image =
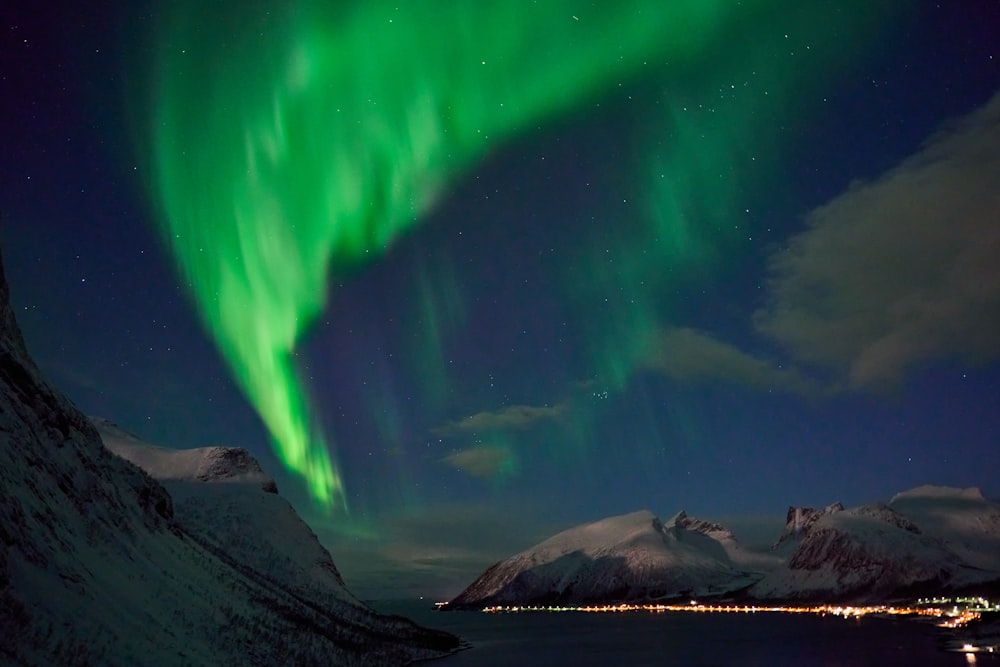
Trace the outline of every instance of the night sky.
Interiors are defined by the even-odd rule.
[[[48,377],[88,414],[108,417],[148,441],[169,446],[238,445],[254,453],[332,552],[349,585],[362,595],[454,594],[488,564],[569,525],[642,508],[730,521],[750,543],[773,541],[788,505],[872,502],[924,483],[1000,489],[1000,4],[992,1],[795,3],[747,2],[498,2],[474,3],[134,3],[15,3],[0,9],[0,236],[14,305],[30,351]]]

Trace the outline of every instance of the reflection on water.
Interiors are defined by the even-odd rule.
[[[645,612],[612,614],[546,613],[491,614],[459,611],[440,612],[424,602],[382,602],[373,604],[378,610],[408,616],[422,624],[456,633],[473,646],[468,650],[432,663],[444,667],[517,665],[526,667],[534,665],[659,665],[698,666],[807,665],[821,667],[909,667],[917,665],[932,667],[959,667],[975,663],[976,655],[941,651],[941,630],[931,623],[883,618],[850,618],[793,614],[652,614]],[[980,659],[978,665],[1000,665],[1000,661]]]

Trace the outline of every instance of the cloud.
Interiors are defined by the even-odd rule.
[[[435,435],[449,437],[503,430],[518,430],[527,428],[541,421],[560,419],[566,412],[567,406],[564,402],[553,406],[541,406],[513,405],[496,412],[484,411],[472,415],[458,421],[453,421],[432,430]]]
[[[512,470],[514,465],[514,456],[510,449],[504,446],[482,445],[456,451],[443,458],[442,462],[473,476],[487,478],[493,478],[505,472]]]
[[[552,406],[513,405],[497,411],[482,411],[460,420],[450,422],[431,430],[433,434],[446,438],[461,438],[475,442],[475,446],[459,449],[441,459],[443,463],[475,477],[492,478],[516,472],[517,458],[513,441],[509,436],[510,431],[524,431],[545,422],[565,424],[563,420],[571,411],[572,401],[568,399]],[[523,442],[524,438],[518,437],[517,442]]]
[[[832,369],[852,388],[878,388],[898,384],[912,368],[924,362],[955,357],[971,362],[985,362],[1000,358],[1000,198],[1000,92],[983,107],[931,137],[919,151],[871,183],[859,183],[806,216],[807,230],[791,238],[786,248],[770,258],[769,302],[755,314],[756,329],[784,346],[795,360]]]
[[[762,388],[772,388],[795,393],[811,393],[817,390],[817,385],[794,369],[784,369],[770,362],[751,355],[729,344],[720,341],[702,332],[689,328],[670,327],[662,331],[653,344],[643,363],[646,369],[655,371],[677,380],[720,380]]]

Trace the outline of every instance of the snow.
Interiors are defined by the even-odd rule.
[[[450,604],[458,608],[496,604],[546,604],[591,602],[646,601],[687,596],[703,597],[742,595],[759,600],[848,601],[881,601],[918,590],[937,594],[1000,580],[1000,506],[984,498],[979,490],[924,486],[895,495],[890,504],[876,503],[847,508],[836,502],[821,510],[791,507],[780,544],[783,552],[759,553],[744,547],[723,525],[689,517],[682,510],[663,523],[647,509],[571,528],[492,566]]]
[[[829,505],[821,510],[817,510],[810,507],[800,507],[790,506],[786,516],[786,526],[778,541],[772,546],[772,550],[783,556],[788,556],[811,526],[824,515],[845,510],[841,503],[837,502]]]
[[[940,592],[1000,579],[1000,512],[995,504],[985,500],[977,489],[953,489],[925,486],[895,495],[889,505],[874,503],[824,515],[810,525],[784,568],[770,573],[749,591],[752,596],[767,599],[784,598],[879,599],[921,586]]]
[[[574,551],[581,551],[593,555],[611,552],[619,546],[648,540],[651,536],[651,528],[657,519],[653,513],[647,510],[642,510],[633,513],[605,519],[566,530],[522,553],[540,560],[549,560]]]
[[[174,500],[175,517],[179,525],[202,544],[296,593],[331,604],[345,603],[355,606],[363,606],[347,589],[329,554],[306,523],[301,520],[288,502],[260,482],[270,480],[261,470],[258,462],[243,449],[214,447],[180,450],[161,447],[147,443],[106,420],[94,418],[105,447],[135,463],[156,479],[163,482]],[[218,453],[240,452],[241,456],[224,458]],[[215,474],[204,475],[205,468],[210,467]]]
[[[101,418],[91,418],[99,433],[106,448],[141,468],[155,479],[162,481],[218,481],[255,483],[263,487],[277,489],[273,479],[265,474],[256,460],[245,450],[241,448],[215,446],[186,449],[174,449],[156,446],[142,441],[109,420]]]
[[[1000,571],[1000,504],[987,500],[978,488],[973,487],[962,489],[943,487],[925,486],[895,495],[890,503],[891,507],[920,526],[924,533],[948,544],[951,551],[971,566],[995,572]]]
[[[571,528],[493,566],[452,602],[454,606],[483,606],[489,604],[507,604],[669,599],[682,596],[719,594],[748,585],[760,577],[759,573],[744,570],[730,557],[730,553],[740,553],[730,532],[717,525],[690,519],[682,511],[664,523],[647,509]]]
[[[798,598],[818,596],[835,599],[850,595],[882,595],[898,588],[932,580],[951,565],[952,557],[939,543],[922,535],[916,526],[884,505],[867,505],[825,515],[814,522],[788,561],[787,567],[770,574],[750,591],[753,596],[763,598]]]
[[[379,616],[348,596],[329,558],[314,548],[302,524],[279,495],[265,492],[248,463],[227,471],[231,456],[214,457],[212,467],[193,463],[194,456],[171,462],[158,472],[207,477],[217,483],[201,482],[190,498],[179,492],[176,499],[141,469],[105,449],[93,425],[44,380],[29,357],[9,305],[7,289],[0,272],[0,498],[0,662],[7,664],[344,664],[402,664],[420,658],[438,656],[457,646],[455,637],[419,628],[404,619]],[[233,518],[232,531],[245,531],[248,541],[234,545],[230,534],[213,531]],[[147,463],[163,462],[163,452],[152,452]],[[212,514],[212,506],[233,515]],[[231,483],[236,477],[253,483]]]

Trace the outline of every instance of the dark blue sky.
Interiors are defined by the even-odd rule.
[[[640,77],[584,106],[518,134],[449,186],[425,221],[376,261],[334,273],[328,310],[301,344],[298,361],[320,421],[335,440],[352,510],[350,518],[323,516],[270,450],[267,433],[207,335],[157,229],[126,89],[141,88],[122,39],[147,29],[142,12],[121,13],[110,3],[6,7],[0,62],[0,234],[12,295],[29,348],[46,375],[87,413],[111,418],[152,443],[181,447],[215,444],[243,445],[259,457],[328,545],[348,578],[364,595],[397,584],[410,592],[453,593],[477,568],[566,525],[646,507],[665,516],[681,509],[702,517],[782,516],[788,505],[857,504],[924,483],[979,487],[996,497],[1000,425],[1000,163],[1000,4],[983,0],[962,3],[914,3],[865,43],[843,35],[844,65],[819,77],[782,111],[773,164],[734,197],[745,210],[733,230],[705,232],[707,254],[641,269],[658,288],[649,294],[656,342],[621,381],[607,375],[588,343],[611,340],[632,288],[615,269],[594,278],[595,257],[639,229],[619,200],[642,195],[636,127],[648,124],[658,96],[675,92]],[[682,89],[697,102],[700,87]]]

